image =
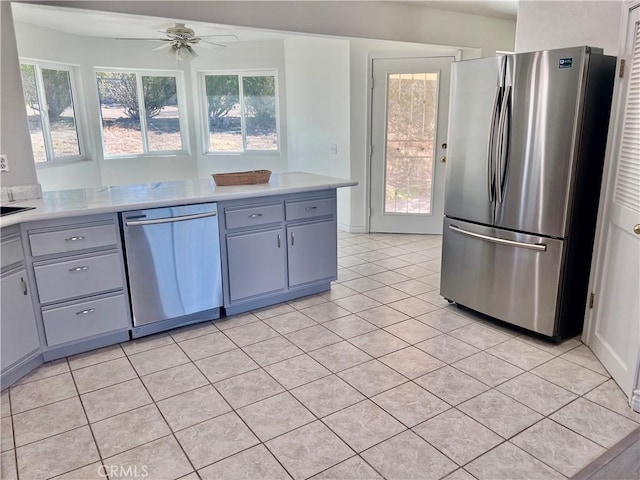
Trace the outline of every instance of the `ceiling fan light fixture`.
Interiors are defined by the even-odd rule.
[[[172,49],[174,54],[178,61],[187,61],[198,57],[198,55],[191,46],[185,43],[175,45]]]

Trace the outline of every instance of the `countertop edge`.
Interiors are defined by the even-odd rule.
[[[13,214],[0,218],[0,228],[31,222],[89,215],[96,215],[148,208],[157,208],[170,206],[234,200],[300,193],[356,186],[359,182],[337,178],[297,173],[294,175],[304,175],[305,180],[321,180],[316,184],[308,182],[302,185],[267,185],[249,185],[239,191],[237,187],[227,187],[234,190],[225,191],[225,187],[215,187],[212,193],[207,194],[181,195],[176,195],[163,199],[154,198],[140,199],[119,202],[112,199],[107,205],[93,205],[89,204],[81,206],[62,206],[58,209],[49,205],[47,210],[47,196],[54,195],[58,192],[46,192],[44,199],[20,201],[10,204],[15,206],[36,207],[36,209]],[[131,186],[115,187],[126,192],[127,188],[134,189],[140,189],[140,184]],[[91,190],[102,191],[110,187],[102,187],[102,189],[84,189],[85,193]],[[158,186],[166,183],[158,182]],[[180,182],[165,182],[176,184]],[[280,174],[286,178],[287,174]]]

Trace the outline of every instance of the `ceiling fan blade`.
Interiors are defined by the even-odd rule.
[[[160,46],[153,49],[151,50],[153,51],[157,51],[165,49],[169,49],[171,48],[171,44],[164,44]]]
[[[213,42],[210,42],[205,40],[199,39],[198,45],[200,45],[204,46],[204,44],[211,45],[215,45],[220,47],[227,48],[227,45]]]
[[[170,39],[156,38],[119,38],[117,37],[114,39],[119,40],[123,40],[150,41],[171,41]]]
[[[239,39],[235,34],[215,34],[211,35],[201,35],[197,36],[200,38],[211,37],[231,37],[236,40],[240,40]]]

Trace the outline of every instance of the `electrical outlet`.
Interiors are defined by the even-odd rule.
[[[332,143],[330,146],[330,153],[333,155],[337,155],[338,151],[338,147],[337,144]]]
[[[9,171],[9,167],[7,157],[8,156],[4,154],[0,154],[0,171],[3,172]]]

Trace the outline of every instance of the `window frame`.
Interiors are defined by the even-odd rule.
[[[246,70],[242,69],[224,70],[202,70],[197,72],[200,97],[202,148],[203,155],[208,156],[234,156],[257,155],[278,156],[282,154],[281,133],[280,96],[279,87],[278,68],[270,68],[268,69],[256,69]],[[230,151],[212,150],[211,145],[210,128],[208,110],[208,102],[206,90],[206,76],[225,76],[236,75],[238,78],[241,118],[241,128],[243,149]],[[255,77],[258,76],[267,76],[274,77],[275,106],[276,124],[277,149],[269,150],[247,149],[247,141],[244,97],[243,86],[243,77]]]
[[[44,168],[59,165],[80,162],[90,160],[87,154],[88,148],[88,130],[86,122],[86,112],[79,99],[83,96],[81,92],[80,66],[75,64],[47,61],[30,58],[19,57],[19,65],[33,65],[38,100],[40,107],[40,118],[43,131],[43,139],[46,158],[44,162],[38,162],[33,159],[36,168]],[[56,157],[54,149],[49,118],[45,90],[41,69],[67,71],[69,76],[69,83],[75,123],[79,154]],[[24,87],[21,80],[21,87]]]
[[[109,160],[131,158],[145,158],[166,157],[185,156],[190,154],[188,120],[186,106],[186,98],[184,76],[182,70],[148,69],[113,67],[93,67],[93,81],[97,103],[97,110],[99,121],[100,138],[103,160]],[[104,129],[100,96],[97,79],[97,73],[108,73],[135,74],[136,82],[136,91],[138,103],[141,112],[140,121],[142,147],[143,153],[110,154],[106,153],[104,138]],[[171,150],[149,150],[148,146],[146,108],[142,83],[142,76],[170,77],[175,78],[181,141],[182,148]]]

